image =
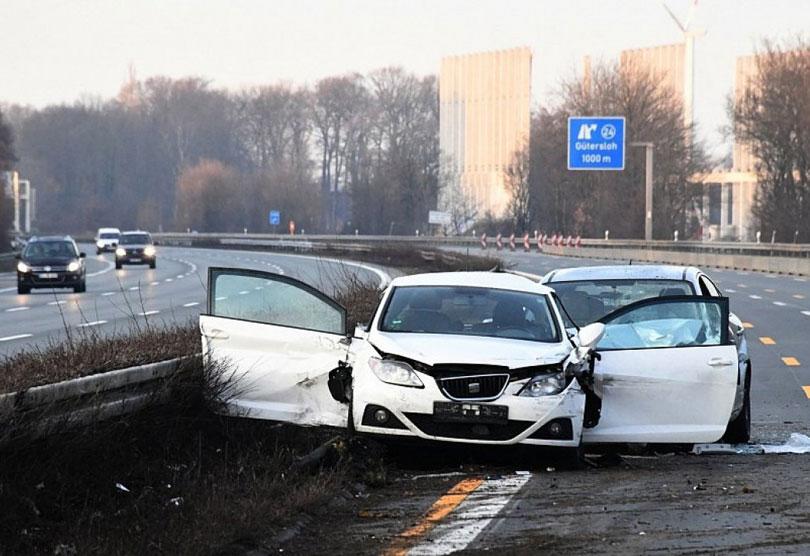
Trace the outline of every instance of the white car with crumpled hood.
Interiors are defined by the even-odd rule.
[[[676,296],[644,300],[624,307],[570,336],[565,329],[562,310],[552,289],[527,276],[500,272],[466,272],[422,274],[396,278],[386,288],[368,328],[348,334],[346,310],[322,292],[296,279],[268,272],[242,269],[210,268],[207,312],[199,318],[206,359],[220,365],[228,386],[222,400],[228,414],[313,426],[349,427],[366,434],[472,444],[531,444],[579,450],[583,443],[683,443],[712,442],[723,436],[735,396],[737,373],[735,344],[728,337],[728,299]]]

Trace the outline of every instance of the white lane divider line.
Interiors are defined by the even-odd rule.
[[[56,301],[52,301],[47,303],[47,305],[51,306],[55,306],[62,305],[66,304],[68,302],[65,300],[60,300]]]
[[[91,321],[79,324],[78,327],[83,328],[92,327],[102,325],[107,323],[107,321],[105,320],[99,320],[95,321]]]
[[[167,278],[163,281],[166,282],[173,282],[173,279],[171,278]]]
[[[510,475],[499,479],[487,480],[461,502],[454,512],[430,531],[425,539],[408,551],[408,555],[427,556],[449,554],[462,551],[472,543],[475,539],[499,514],[512,499],[532,478],[531,474]]]
[[[0,293],[2,293],[14,291],[18,288],[15,287],[12,287],[8,288],[4,288],[0,289]]]
[[[154,281],[149,284],[151,286],[155,286],[159,285],[160,282],[158,281]]]
[[[140,286],[133,286],[129,288],[129,291],[136,291],[140,289]]]
[[[786,306],[786,303],[784,302],[778,301],[774,301],[773,304],[777,306]]]
[[[227,296],[220,296],[215,298],[215,301],[222,301],[227,299]]]
[[[149,316],[157,314],[161,313],[160,312],[159,310],[150,310],[143,312],[138,312],[139,316]]]
[[[16,307],[7,309],[4,311],[10,313],[23,311],[31,309],[29,308],[31,307],[26,306],[22,306],[20,307]]]
[[[738,286],[736,287],[741,288],[747,288],[748,286],[744,284],[740,284],[742,283],[736,285]]]
[[[4,342],[17,340],[22,339],[29,338],[33,336],[32,334],[26,334],[21,334],[4,337],[0,337],[0,342]]]
[[[201,303],[197,302],[190,302],[182,305],[184,306],[182,307],[187,307],[185,308],[197,306]]]
[[[100,295],[105,297],[115,295],[116,292],[105,292]]]
[[[762,297],[754,294],[750,294],[752,295],[749,295],[749,298],[757,300],[762,299]]]
[[[802,314],[806,316],[810,316],[810,311],[801,311]]]
[[[724,291],[728,293],[736,293],[737,290],[729,288],[726,288]]]
[[[87,273],[85,277],[94,277],[108,272],[114,268],[114,262],[104,260],[103,262],[107,265],[106,268],[102,269],[102,270],[91,273]]]
[[[245,295],[249,293],[249,291],[247,290],[243,290],[237,293],[240,295]]]
[[[797,277],[793,279],[795,280],[794,281],[800,282],[804,282],[808,281],[804,278]]]
[[[177,275],[176,278],[176,279],[180,279],[184,278],[184,275],[180,274],[181,275]]]

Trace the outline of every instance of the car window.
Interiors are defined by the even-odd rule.
[[[698,280],[701,292],[701,295],[713,297],[721,296],[719,290],[711,280],[705,275],[701,275]]]
[[[73,243],[68,241],[36,241],[28,244],[23,253],[23,257],[32,259],[37,258],[58,258],[77,257],[78,253]]]
[[[597,347],[598,350],[641,349],[704,346],[717,346],[727,342],[727,329],[728,307],[726,298],[710,299],[692,297],[670,300],[649,300],[607,316],[602,321],[605,325],[605,332]]]
[[[694,291],[691,284],[684,280],[642,279],[621,279],[619,280],[590,280],[559,282],[554,282],[546,285],[553,287],[570,318],[565,315],[566,327],[582,326],[595,322],[610,313],[640,300],[675,295],[693,295]]]
[[[442,286],[412,286],[394,288],[380,321],[379,330],[389,332],[425,333],[498,337],[545,342],[559,342],[559,331],[552,313],[549,299],[546,295],[487,288]]]
[[[115,233],[103,233],[99,235],[100,239],[117,239],[119,238],[119,234]]]
[[[150,244],[152,243],[150,234],[124,234],[120,236],[120,244],[125,245],[137,245]]]
[[[209,282],[210,288],[209,311],[211,315],[338,334],[345,335],[345,310],[336,303],[316,290],[295,280],[266,273],[212,269]]]

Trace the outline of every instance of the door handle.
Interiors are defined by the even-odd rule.
[[[734,364],[734,360],[727,359],[720,357],[715,357],[706,362],[708,365],[714,367],[720,367],[729,366]]]
[[[210,339],[229,339],[229,334],[222,330],[218,329],[214,329],[209,332],[204,332],[205,336]]]

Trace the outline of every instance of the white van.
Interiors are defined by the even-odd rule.
[[[121,233],[118,228],[99,228],[95,238],[95,242],[97,250],[97,254],[101,254],[103,252],[110,251],[114,252],[118,245]]]

